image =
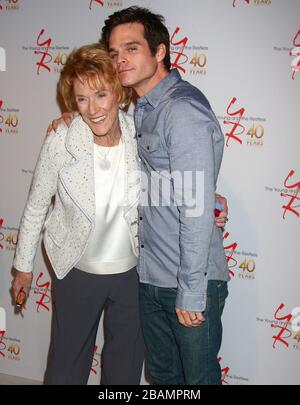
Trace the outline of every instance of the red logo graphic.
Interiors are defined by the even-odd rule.
[[[48,52],[52,41],[52,39],[50,38],[43,42],[40,42],[41,36],[44,34],[45,30],[41,29],[37,39],[37,46],[42,47],[46,50],[42,51],[35,51],[33,52],[37,55],[41,55],[41,58],[39,62],[36,62],[37,67],[38,65],[37,72],[38,76],[40,72],[40,68],[43,68],[50,72],[51,68],[46,64],[48,64],[52,61],[52,57],[50,53]],[[48,60],[45,59],[48,58]]]
[[[290,56],[295,56],[295,59],[293,59],[292,64],[292,68],[293,72],[292,77],[293,81],[295,79],[295,75],[300,71],[300,28],[299,30],[296,34],[293,40],[293,45],[295,48],[290,52]],[[299,42],[297,42],[298,38],[299,36]]]
[[[221,368],[221,372],[222,374],[221,379],[221,383],[224,384],[229,385],[229,384],[226,380],[226,376],[227,376],[230,370],[230,368],[228,367],[223,367],[225,368]],[[222,359],[222,357],[218,357],[218,362],[221,363]]]
[[[5,331],[1,330],[0,333],[0,356],[5,357],[4,350],[6,349],[6,345],[3,341],[3,336],[4,338]]]
[[[177,27],[176,28],[170,39],[170,44],[179,48],[180,44],[181,46],[182,47],[178,50],[180,51],[175,50],[170,52],[171,55],[177,55],[175,61],[171,63],[172,68],[176,68],[184,73],[185,73],[186,70],[180,65],[182,65],[188,61],[188,59],[187,55],[183,53],[185,47],[188,41],[188,40],[187,36],[177,42],[174,42],[174,38],[176,34],[177,35],[181,28]],[[183,60],[180,62],[181,58]]]
[[[92,5],[94,2],[100,5],[100,6],[104,6],[104,2],[100,0],[91,0],[90,2],[89,9],[91,10]]]
[[[2,240],[4,240],[4,236],[5,237],[3,233],[0,232],[0,249],[3,249],[4,247],[1,243]],[[0,218],[0,229],[2,228],[4,220],[3,218]]]
[[[97,368],[99,364],[99,362],[94,356],[93,360],[92,369],[91,367],[91,372],[93,372],[96,376],[97,374],[96,366]],[[98,347],[96,344],[94,347],[94,354],[95,356]]]
[[[227,114],[231,117],[233,117],[238,116],[238,120],[237,122],[227,121],[225,120],[223,121],[225,125],[232,125],[232,127],[231,131],[226,133],[225,136],[227,136],[226,146],[228,147],[229,139],[232,139],[242,144],[242,140],[237,136],[243,134],[245,130],[245,128],[241,123],[240,125],[240,121],[244,114],[245,110],[244,108],[240,108],[240,109],[234,112],[229,111],[232,105],[235,104],[236,100],[237,100],[236,97],[233,97],[227,108]],[[237,128],[241,128],[241,132],[236,132]]]
[[[300,188],[300,181],[297,183],[290,185],[287,184],[288,179],[294,176],[294,172],[295,174],[294,170],[291,170],[288,175],[286,179],[285,178],[284,186],[289,189],[295,189],[297,190],[296,194],[291,194],[283,193],[279,194],[283,197],[289,197],[290,199],[289,203],[286,205],[282,205],[283,210],[284,208],[283,219],[285,219],[285,215],[287,211],[289,211],[296,215],[298,218],[299,216],[299,212],[295,209],[300,207],[300,205],[296,205],[292,206],[292,205],[295,201],[299,202],[300,200],[300,196],[298,196]]]
[[[238,245],[237,241],[227,246],[224,246],[224,249],[226,258],[228,265],[230,277],[234,277],[235,274],[232,269],[237,266],[237,261],[236,259],[232,257],[235,252]],[[223,237],[223,241],[225,238],[226,240],[229,235],[228,231],[227,233],[226,231]],[[228,264],[231,262],[233,262],[232,266]],[[229,251],[229,254],[226,254],[226,251]]]
[[[273,345],[274,350],[276,345],[278,341],[279,342],[283,344],[287,347],[289,347],[289,343],[285,341],[291,337],[292,333],[287,327],[292,318],[292,314],[288,314],[288,315],[282,317],[278,317],[278,312],[280,311],[284,308],[284,304],[281,304],[276,311],[274,316],[277,321],[286,321],[283,326],[272,324],[271,323],[271,327],[275,328],[279,328],[280,330],[277,335],[271,336],[274,340]],[[284,337],[283,334],[286,332],[287,333]]]
[[[250,0],[243,0],[249,5],[250,4]],[[233,0],[233,7],[235,7],[236,0]]]
[[[40,307],[44,308],[45,310],[49,311],[49,306],[47,305],[51,302],[51,298],[49,294],[48,296],[48,291],[50,287],[50,281],[47,281],[43,283],[39,283],[44,274],[41,272],[38,277],[36,281],[36,287],[39,288],[44,289],[44,292],[34,290],[34,294],[41,295],[41,297],[39,301],[36,301],[37,307],[37,312],[39,312]]]

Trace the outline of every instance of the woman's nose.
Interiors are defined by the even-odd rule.
[[[88,112],[90,115],[94,115],[97,110],[95,103],[96,102],[90,101],[88,105]]]

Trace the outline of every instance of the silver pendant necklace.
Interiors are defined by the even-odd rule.
[[[110,169],[111,167],[111,162],[108,158],[109,152],[110,154],[111,147],[109,147],[108,150],[109,151],[104,154],[106,155],[99,153],[99,149],[101,148],[97,148],[98,152],[98,156],[100,157],[99,162],[99,166],[102,170],[106,171]]]
[[[98,154],[99,158],[100,158],[98,163],[100,168],[105,171],[109,170],[111,167],[111,162],[108,158],[109,152],[110,154],[111,147],[108,147],[108,151],[104,154],[100,153],[100,148],[98,145],[97,150]]]
[[[100,152],[101,148],[101,145],[97,145],[97,154],[99,158],[98,160],[98,164],[101,169],[105,171],[107,171],[111,169],[112,164],[110,159],[108,159],[108,156],[113,146],[112,146],[114,143],[114,141],[113,141],[111,146],[105,147],[102,146],[102,148],[107,148],[108,150],[104,154]],[[121,139],[118,141],[121,142]]]

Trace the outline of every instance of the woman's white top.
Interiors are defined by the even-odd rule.
[[[128,271],[137,264],[137,259],[133,252],[128,226],[124,218],[123,213],[125,190],[125,168],[124,149],[123,142],[120,140],[119,144],[110,148],[101,146],[94,144],[94,167],[95,189],[95,225],[91,235],[86,249],[80,260],[75,267],[86,272],[96,274],[116,274]],[[110,168],[103,168],[103,161],[110,161]]]

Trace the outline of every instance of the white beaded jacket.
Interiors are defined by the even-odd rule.
[[[93,133],[80,116],[75,118],[68,129],[64,124],[46,137],[35,170],[28,198],[21,221],[17,246],[13,264],[16,269],[23,272],[33,272],[33,263],[41,233],[44,226],[44,243],[48,257],[58,279],[62,279],[74,267],[81,257],[88,243],[95,219],[94,162]],[[124,145],[125,161],[125,190],[124,217],[128,226],[133,250],[136,256],[138,255],[137,216],[137,210],[140,188],[140,182],[139,159],[137,153],[134,122],[131,116],[119,109],[119,116],[121,132],[121,138]],[[47,217],[53,196],[55,196],[54,205],[51,214]]]

